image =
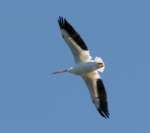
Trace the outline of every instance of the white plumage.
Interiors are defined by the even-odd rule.
[[[92,100],[100,114],[105,118],[108,118],[109,116],[108,106],[107,101],[107,97],[104,85],[102,80],[100,77],[99,72],[101,73],[104,71],[105,67],[105,65],[103,61],[100,57],[97,57],[94,59],[93,60],[88,49],[85,43],[80,36],[74,29],[70,23],[65,19],[63,17],[59,17],[58,21],[60,28],[62,36],[68,45],[72,53],[76,64],[68,69],[63,70],[54,72],[54,74],[62,73],[67,72],[77,75],[81,76],[87,85],[88,88],[91,96]]]

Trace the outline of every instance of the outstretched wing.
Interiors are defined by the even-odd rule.
[[[96,107],[99,113],[105,118],[109,118],[109,113],[108,109],[107,96],[104,84],[103,83],[102,79],[100,79],[100,77],[97,71],[96,71],[89,73],[84,76],[83,77],[83,78],[85,81],[89,89],[92,99],[92,100]]]
[[[89,51],[85,43],[80,36],[75,30],[71,24],[64,18],[63,17],[59,17],[58,22],[61,30],[62,36],[68,45],[71,50],[72,53],[75,61],[76,63],[85,62],[89,61],[91,58]]]

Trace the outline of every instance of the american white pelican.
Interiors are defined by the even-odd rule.
[[[55,74],[67,72],[77,75],[81,76],[87,85],[88,88],[91,95],[92,100],[100,114],[105,118],[109,118],[109,114],[107,101],[107,97],[104,85],[102,80],[99,74],[99,72],[101,73],[104,71],[105,67],[105,65],[103,61],[100,57],[97,57],[93,60],[87,47],[85,43],[80,36],[75,30],[72,26],[65,18],[61,17],[59,17],[58,22],[62,35],[62,36],[68,45],[72,53],[76,64],[68,69],[63,70],[54,72],[53,74]]]

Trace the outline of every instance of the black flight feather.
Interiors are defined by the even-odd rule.
[[[100,102],[98,103],[100,104],[98,110],[101,115],[105,118],[109,118],[109,113],[108,109],[107,96],[105,89],[105,87],[102,80],[100,79],[98,79],[97,82],[97,87],[98,97]]]

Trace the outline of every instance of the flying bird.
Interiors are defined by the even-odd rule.
[[[54,72],[53,74],[58,74],[68,72],[77,75],[81,76],[85,82],[89,90],[92,100],[101,116],[105,118],[109,118],[109,112],[108,107],[107,96],[104,84],[100,76],[100,72],[101,74],[104,70],[105,69],[105,65],[101,57],[95,57],[95,59],[92,58],[89,51],[87,46],[76,30],[73,27],[65,18],[61,17],[59,17],[58,22],[62,36],[65,41],[69,47],[73,55],[75,63],[75,65],[67,69]]]

